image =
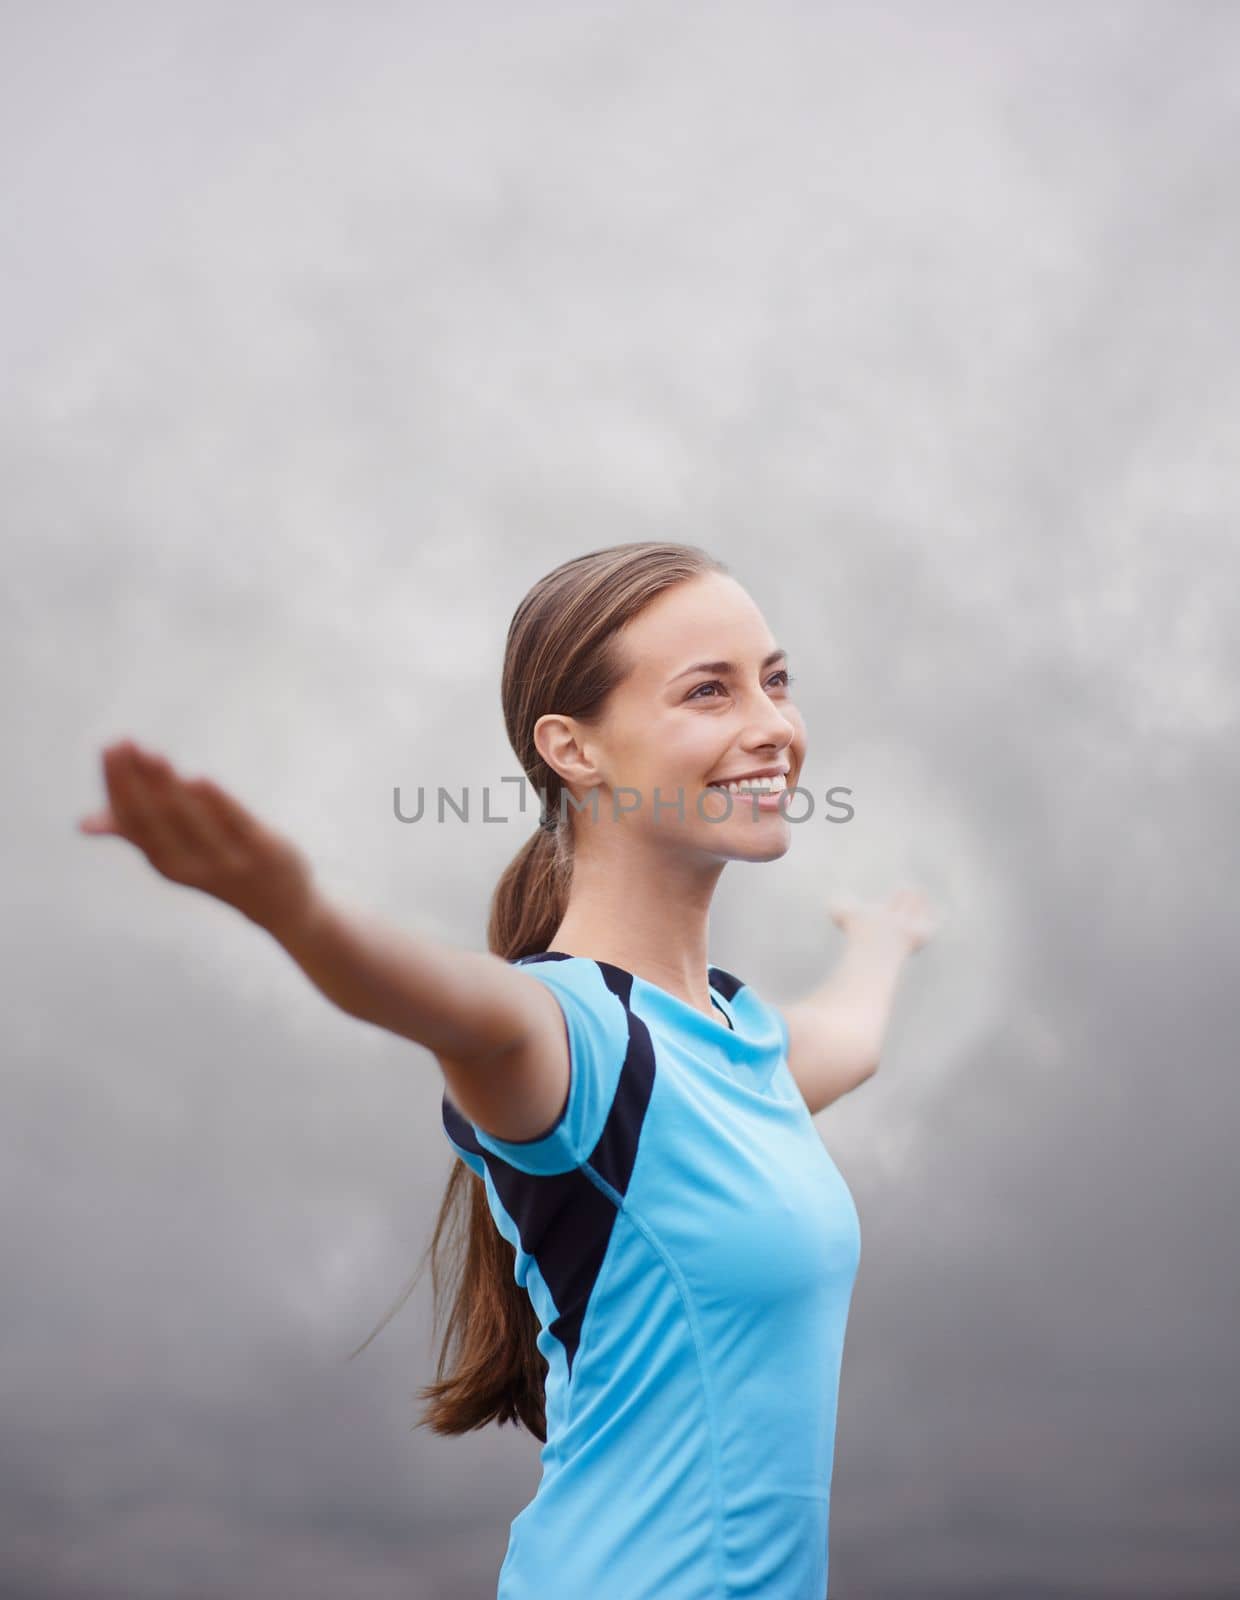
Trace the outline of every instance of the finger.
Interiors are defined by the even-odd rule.
[[[258,819],[227,791],[211,779],[203,776],[188,781],[186,788],[204,813],[232,844],[252,842],[266,831]]]
[[[220,853],[225,843],[218,828],[184,781],[180,779],[168,759],[154,753],[138,750],[135,761],[161,825],[187,856],[197,858]]]
[[[126,837],[121,821],[113,807],[109,803],[104,806],[79,818],[77,825],[80,832],[92,835],[107,835]],[[113,757],[124,750],[127,742],[121,742],[105,748],[102,758],[105,788],[111,799]]]
[[[148,808],[141,792],[135,764],[136,748],[131,741],[123,741],[106,749],[103,754],[104,778],[111,810],[121,832],[126,836],[133,836],[139,831]]]
[[[185,854],[185,848],[169,821],[159,795],[153,791],[150,773],[150,758],[144,755],[132,741],[126,741],[104,754],[110,799],[123,836],[138,846],[160,871]]]
[[[105,835],[105,834],[120,835],[115,818],[108,808],[81,818],[78,823],[79,831],[90,834]]]

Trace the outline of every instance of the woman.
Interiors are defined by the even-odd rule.
[[[350,1014],[427,1046],[444,1072],[443,1129],[456,1156],[432,1242],[438,1295],[440,1237],[453,1216],[464,1220],[467,1245],[426,1421],[441,1434],[518,1421],[543,1441],[540,1488],[512,1524],[498,1600],[720,1600],[740,1593],[775,1600],[822,1600],[827,1588],[829,1506],[842,1343],[860,1249],[856,1208],[810,1117],[875,1072],[900,963],[929,936],[925,898],[907,890],[880,907],[837,910],[849,946],[835,974],[782,1011],[707,958],[710,901],[726,862],[778,860],[791,844],[781,793],[798,785],[807,742],[785,658],[752,600],[723,564],[695,546],[643,541],[594,551],[558,566],[527,594],[510,623],[501,689],[508,737],[546,813],[499,881],[484,954],[379,927],[325,898],[301,852],[207,779],[181,780],[167,762],[127,741],[104,752],[109,808],[82,822],[83,831],[129,838],[164,876],[230,903],[275,937],[328,998]]]

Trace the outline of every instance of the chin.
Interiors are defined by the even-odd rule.
[[[739,831],[715,842],[715,852],[726,860],[759,863],[778,860],[788,853],[792,842],[791,825],[786,824],[782,827],[763,830],[765,837],[759,837],[759,831],[755,830],[753,837],[747,841]]]
[[[745,852],[741,859],[757,863],[778,860],[788,853],[792,843],[790,834],[785,832],[782,837],[763,843],[762,847]]]

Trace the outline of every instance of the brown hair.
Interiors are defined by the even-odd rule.
[[[561,810],[561,779],[540,757],[533,738],[536,721],[552,711],[584,721],[597,720],[627,670],[615,636],[662,591],[707,572],[729,572],[724,564],[694,544],[642,541],[606,547],[568,560],[539,580],[521,601],[510,623],[502,672],[502,704],[507,736],[530,784],[544,799],[544,813],[559,826],[539,826],[525,841],[498,881],[491,900],[487,936],[488,950],[508,960],[545,950],[564,917],[572,878],[572,830]],[[515,1248],[496,1230],[482,1179],[455,1155],[430,1245],[435,1327],[439,1326],[449,1281],[455,1284],[434,1382],[417,1391],[429,1403],[419,1423],[442,1435],[460,1434],[496,1422],[523,1425],[542,1442],[546,1440],[544,1382],[548,1367],[535,1342],[541,1326],[527,1293],[515,1280]],[[353,1355],[360,1353],[413,1292],[425,1261],[379,1326]]]

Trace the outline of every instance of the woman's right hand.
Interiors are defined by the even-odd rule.
[[[126,739],[104,749],[102,760],[109,805],[79,820],[78,829],[85,834],[122,837],[136,846],[161,875],[173,882],[195,888],[231,905],[282,941],[307,922],[314,904],[313,874],[307,858],[293,842],[267,827],[217,784],[205,777],[182,779],[167,760]]]

